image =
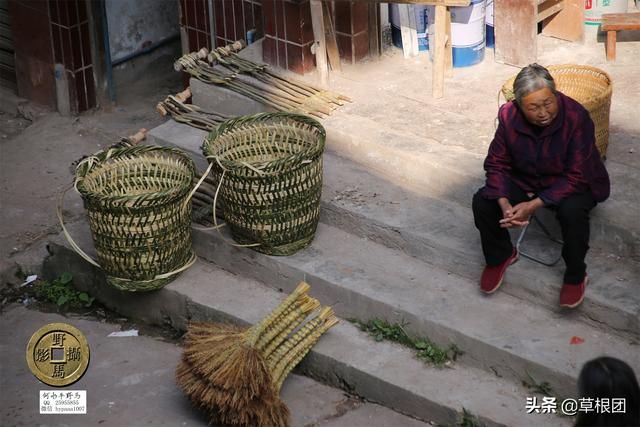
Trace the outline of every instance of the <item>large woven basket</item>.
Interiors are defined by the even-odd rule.
[[[191,247],[191,202],[189,197],[195,172],[193,161],[186,155],[177,149],[148,145],[108,149],[83,160],[77,167],[75,186],[82,196],[87,212],[98,260],[93,262],[106,272],[108,282],[119,289],[129,291],[147,291],[162,288],[196,260]],[[67,235],[75,249],[89,260],[94,261],[78,248]]]
[[[211,164],[214,177],[219,183],[219,192],[224,204],[224,218],[229,225],[234,238],[239,244],[253,247],[257,251],[272,255],[289,255],[307,246],[313,239],[319,218],[322,181],[322,157],[326,135],[324,128],[315,120],[303,115],[280,112],[245,116],[225,122],[209,134],[203,145],[203,152]]]
[[[583,65],[566,64],[562,65],[549,66],[548,69],[556,84],[556,89],[579,102],[588,110],[595,125],[596,145],[602,157],[606,157],[606,153],[609,141],[609,120],[612,91],[612,80],[606,72],[597,68]],[[502,92],[507,101],[514,100],[513,86],[515,75],[505,82],[502,88]]]

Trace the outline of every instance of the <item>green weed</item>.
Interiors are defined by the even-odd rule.
[[[481,422],[478,418],[465,408],[463,406],[463,410],[462,417],[457,425],[460,427],[484,427],[484,423]]]
[[[58,278],[51,282],[43,281],[38,281],[34,287],[34,292],[37,299],[55,304],[60,308],[75,308],[90,307],[95,298],[85,292],[81,292],[75,289],[72,284],[73,277],[70,273],[65,272]]]
[[[366,332],[377,341],[381,341],[386,340],[396,342],[412,349],[416,352],[416,357],[426,363],[431,363],[439,367],[445,366],[449,362],[454,361],[463,353],[454,343],[446,348],[439,347],[426,337],[411,337],[405,330],[406,323],[390,323],[381,319],[372,319],[365,323],[351,319],[361,330]]]
[[[550,384],[546,381],[538,382],[533,378],[529,372],[525,371],[526,375],[527,375],[528,379],[523,380],[523,385],[529,389],[535,392],[545,396],[553,396],[553,390]]]

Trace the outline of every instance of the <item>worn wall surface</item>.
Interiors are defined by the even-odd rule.
[[[145,48],[163,39],[179,34],[178,0],[147,0],[125,1],[106,1],[107,22],[108,20],[110,50],[112,61],[116,61],[125,56]]]
[[[54,62],[50,29],[49,6],[47,2],[27,2],[15,0],[11,0],[8,5],[13,33],[15,50],[15,66],[19,96],[52,108],[56,106],[55,80],[53,66]]]

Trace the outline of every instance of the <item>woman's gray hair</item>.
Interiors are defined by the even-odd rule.
[[[522,98],[530,94],[531,93],[544,88],[549,88],[554,94],[556,90],[554,79],[546,68],[536,63],[533,63],[523,68],[516,76],[513,86],[515,100],[520,106]]]

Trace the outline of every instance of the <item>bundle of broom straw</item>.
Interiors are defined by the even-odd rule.
[[[185,339],[183,356],[177,368],[176,375],[177,382],[193,403],[207,413],[212,423],[252,427],[289,427],[289,410],[279,397],[279,391],[286,377],[310,350],[324,332],[337,323],[337,318],[329,307],[320,307],[319,301],[307,295],[310,286],[302,281],[294,291],[275,309],[260,322],[249,328],[213,323],[191,324]]]

